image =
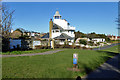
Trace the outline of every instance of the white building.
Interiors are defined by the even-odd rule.
[[[103,38],[92,38],[92,42],[93,40],[95,44],[98,42],[105,42],[105,39]]]
[[[62,19],[62,17],[59,13],[59,11],[56,11],[55,15],[53,17],[53,24],[51,34],[52,32],[51,38],[57,40],[61,41],[60,42],[60,44],[64,44],[64,43],[66,40],[72,42],[74,42],[75,34],[74,35],[75,27],[71,26],[70,25],[65,19]],[[46,34],[46,35],[41,38],[49,38],[49,33]]]
[[[55,15],[53,17],[53,23],[52,34],[52,38],[57,39],[61,39],[63,41],[66,39],[69,41],[73,42],[75,37],[74,30],[75,32],[75,27],[71,26],[70,25],[65,19],[62,19],[62,17],[59,13],[59,11],[56,11]]]
[[[91,40],[88,38],[77,38],[75,42],[78,43],[79,43],[80,40],[84,40],[89,41]]]

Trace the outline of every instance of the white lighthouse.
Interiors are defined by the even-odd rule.
[[[52,34],[52,38],[57,39],[61,39],[63,42],[66,38],[68,41],[72,41],[73,42],[75,37],[74,30],[75,32],[75,27],[71,26],[70,25],[65,19],[62,19],[62,17],[59,13],[59,11],[56,11],[55,15],[53,17],[53,23]]]
[[[70,42],[74,42],[75,34],[74,35],[75,29],[75,27],[69,25],[71,24],[69,23],[64,19],[62,19],[62,17],[59,13],[59,11],[56,11],[55,15],[53,17],[53,21],[51,18],[49,25],[49,33],[41,38],[50,38],[55,40],[59,40],[60,42],[60,44],[64,44],[64,43],[66,40]]]

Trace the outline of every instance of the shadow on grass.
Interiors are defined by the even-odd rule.
[[[102,56],[100,56],[102,57],[100,58],[105,60],[105,62],[101,67],[100,65],[95,67],[98,69],[94,70],[96,68],[92,69],[92,68],[87,66],[86,64],[82,63],[81,63],[84,67],[86,74],[88,74],[86,78],[86,80],[96,80],[94,79],[101,80],[105,80],[103,79],[108,80],[119,80],[120,78],[119,74],[120,76],[120,54],[112,52],[106,51],[98,51],[99,53],[103,53],[104,52],[110,55],[111,56]],[[94,62],[90,62],[89,64],[94,65]],[[112,56],[114,56],[114,58],[109,57]]]
[[[105,61],[108,64],[112,66],[115,67],[120,70],[120,54],[116,52],[109,52],[109,51],[97,51],[101,53],[101,52],[104,52],[110,55],[110,56],[107,57],[107,60]],[[113,62],[111,62],[111,59],[112,61],[117,61],[115,65]],[[111,56],[116,57],[116,58],[112,58]],[[117,56],[117,57],[116,56]]]

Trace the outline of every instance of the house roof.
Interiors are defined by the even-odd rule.
[[[55,39],[71,39],[73,38],[64,33],[63,33],[59,36],[55,37]]]
[[[54,23],[53,24],[53,28],[51,29],[57,29],[64,30],[62,27]]]
[[[40,38],[49,38],[49,33],[46,34]]]

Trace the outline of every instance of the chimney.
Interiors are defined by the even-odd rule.
[[[52,33],[53,23],[52,19],[50,19],[49,24],[49,38],[52,38]]]

